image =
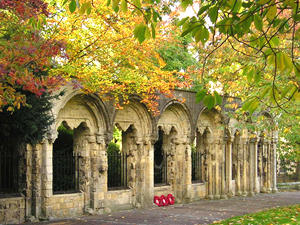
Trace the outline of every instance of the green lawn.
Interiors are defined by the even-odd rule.
[[[300,225],[300,203],[299,205],[295,205],[287,207],[274,208],[269,210],[260,212],[237,217],[233,217],[229,219],[221,221],[214,222],[214,224],[231,225],[236,225],[240,224],[247,225],[275,225],[279,224],[292,225]]]

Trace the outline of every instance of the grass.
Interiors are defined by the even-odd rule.
[[[299,205],[295,205],[287,207],[274,208],[266,211],[262,211],[257,213],[249,214],[243,216],[233,217],[232,218],[221,221],[217,221],[212,224],[231,225],[240,225],[238,224],[247,225],[275,225],[279,224],[290,225],[299,225],[300,223],[300,203]]]

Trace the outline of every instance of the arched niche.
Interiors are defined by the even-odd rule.
[[[106,122],[102,113],[102,109],[99,109],[97,99],[94,99],[91,97],[83,95],[76,95],[67,102],[58,112],[54,129],[56,130],[64,120],[67,123],[70,129],[78,128],[81,123],[85,123],[90,130],[91,134],[104,134],[107,129]]]
[[[186,107],[182,104],[175,102],[170,102],[165,108],[162,112],[160,117],[158,121],[158,127],[161,127],[164,132],[165,135],[169,135],[172,129],[176,131],[178,136],[189,138],[191,135],[191,117],[189,112]]]
[[[135,135],[139,138],[148,137],[152,135],[153,131],[152,119],[151,116],[144,105],[136,101],[133,101],[123,106],[123,109],[117,110],[116,113],[114,121],[114,125],[124,132],[126,132],[131,125],[133,129],[134,127]]]

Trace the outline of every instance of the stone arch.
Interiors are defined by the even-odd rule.
[[[107,113],[102,101],[96,96],[90,96],[82,94],[78,92],[72,92],[64,98],[54,103],[53,114],[55,119],[55,123],[52,127],[52,132],[57,130],[58,126],[64,121],[68,124],[71,129],[77,128],[81,123],[85,123],[90,130],[92,134],[105,135],[108,130],[108,122],[109,124]]]
[[[175,101],[170,101],[165,105],[161,111],[161,114],[158,121],[158,125],[156,126],[160,126],[163,130],[166,135],[170,134],[171,129],[173,128],[177,133],[179,135],[183,137],[187,137],[190,138],[191,136],[191,131],[192,123],[191,114],[188,108],[182,103]]]
[[[147,110],[145,106],[137,101],[134,100],[130,102],[130,103],[123,106],[123,109],[117,110],[115,116],[114,121],[114,125],[117,125],[118,128],[125,132],[130,126],[133,126],[136,130],[136,134],[139,138],[152,136],[153,130],[153,119],[149,112]]]

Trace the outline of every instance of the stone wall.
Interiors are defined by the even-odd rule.
[[[133,203],[132,192],[129,188],[128,190],[115,190],[109,191],[106,193],[105,202],[104,207],[105,205],[105,211],[107,211],[107,212],[120,210],[129,209],[133,207]]]
[[[83,193],[71,193],[69,194],[60,194],[54,195],[50,197],[45,200],[45,207],[47,211],[47,218],[66,218],[70,217],[79,216],[83,214],[84,210],[84,197]]]
[[[196,184],[192,184],[191,189],[191,201],[198,201],[196,200],[204,199],[206,196],[206,184],[204,183],[194,183]]]
[[[25,198],[23,197],[12,197],[10,198],[0,198],[0,223],[7,224],[12,224],[23,223],[25,220]]]

